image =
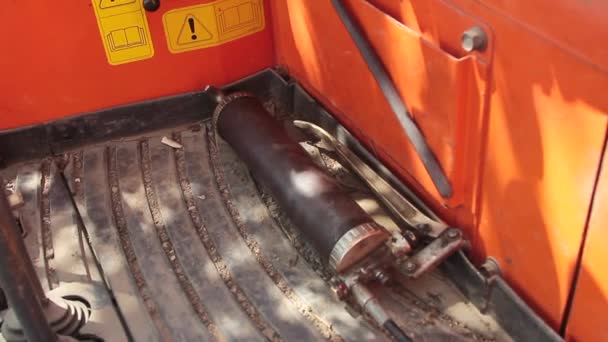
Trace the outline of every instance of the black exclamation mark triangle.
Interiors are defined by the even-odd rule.
[[[189,14],[184,17],[182,26],[177,37],[177,45],[195,44],[199,44],[213,39],[213,34],[195,15]]]
[[[192,33],[191,38],[192,40],[196,40],[197,39],[197,35],[195,33],[195,29],[194,20],[191,16],[189,19],[188,17],[188,23],[191,33]]]

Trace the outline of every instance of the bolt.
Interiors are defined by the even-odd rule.
[[[473,26],[467,30],[462,34],[461,43],[463,50],[467,52],[478,51],[483,51],[487,46],[487,36],[484,30],[479,26]]]
[[[448,238],[453,239],[459,238],[460,236],[460,232],[459,230],[454,228],[450,228],[449,230],[448,228],[447,234],[446,232]]]
[[[384,285],[390,281],[390,276],[383,270],[379,269],[375,271],[374,276],[377,281]]]
[[[501,275],[501,270],[499,265],[497,261],[492,257],[488,257],[480,267],[480,269],[481,273],[485,275],[486,277],[490,277],[496,275]]]
[[[405,268],[406,272],[411,273],[415,271],[418,267],[418,265],[414,262],[410,261],[406,261],[404,265],[404,270]]]

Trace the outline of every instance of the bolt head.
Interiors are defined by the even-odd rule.
[[[499,275],[501,274],[501,270],[499,265],[497,261],[492,257],[488,257],[480,267],[480,269],[481,273],[485,275],[486,277],[490,277],[495,275]]]
[[[454,228],[450,228],[446,233],[449,238],[454,239],[459,238],[461,234],[459,230]]]
[[[487,44],[487,36],[485,32],[482,28],[478,26],[474,26],[465,31],[462,35],[461,40],[461,45],[464,51],[468,52],[477,51],[482,51],[486,48]]]

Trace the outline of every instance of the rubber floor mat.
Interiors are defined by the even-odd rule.
[[[216,146],[214,132],[205,124],[167,131],[90,146],[59,156],[21,165],[3,172],[8,182],[5,186],[22,194],[25,204],[19,211],[19,219],[30,254],[45,288],[49,290],[71,283],[96,283],[115,304],[115,312],[99,320],[95,333],[103,335],[106,329],[121,329],[117,321],[122,320],[125,333],[116,338],[140,341],[321,341],[379,341],[390,340],[385,333],[337,300],[320,265],[310,260],[288,235],[243,165],[224,142]],[[384,290],[380,295],[397,322],[413,332],[419,341],[486,339],[428,309],[415,293],[407,290]],[[168,137],[178,144],[172,147],[161,142],[161,137]],[[66,176],[69,189],[62,183],[61,170]],[[74,198],[78,211],[72,206],[69,196]],[[87,235],[87,231],[92,251],[88,250]]]

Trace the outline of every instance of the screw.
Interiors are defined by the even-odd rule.
[[[410,261],[406,261],[408,262],[405,262],[404,267],[406,271],[406,272],[411,273],[415,271],[418,267],[418,265],[414,262]]]
[[[463,50],[467,52],[478,51],[483,51],[487,46],[487,36],[484,30],[479,26],[473,26],[467,30],[462,34],[461,43]]]
[[[452,239],[456,239],[456,238],[460,237],[460,232],[459,230],[454,228],[450,228],[449,230],[448,228],[447,234],[446,232],[448,238]]]

